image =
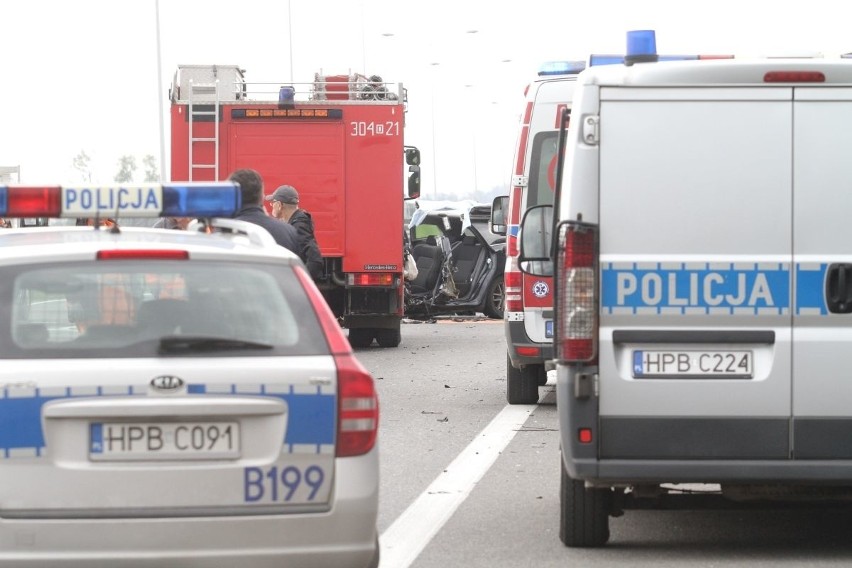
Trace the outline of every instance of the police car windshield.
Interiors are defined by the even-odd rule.
[[[307,296],[291,267],[256,263],[131,259],[6,267],[0,270],[0,302],[12,308],[5,310],[5,325],[0,324],[0,356],[9,358],[118,357],[151,357],[163,349],[189,356],[237,356],[246,349],[263,349],[267,355],[290,355],[327,354],[328,347]]]

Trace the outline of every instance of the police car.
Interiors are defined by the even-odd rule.
[[[0,460],[0,565],[112,566],[131,560],[149,566],[377,566],[378,560],[376,521],[378,500],[377,399],[372,376],[359,364],[330,310],[297,257],[281,247],[260,227],[227,218],[240,208],[240,188],[232,183],[186,184],[133,187],[44,187],[0,186],[0,218],[92,218],[93,225],[0,230]],[[121,227],[123,217],[196,217],[187,231]],[[97,222],[107,216],[118,222],[108,229]]]

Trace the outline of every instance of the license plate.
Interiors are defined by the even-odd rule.
[[[739,378],[753,378],[753,351],[674,351],[646,350],[634,350],[633,355],[633,377],[638,378],[676,377]]]
[[[553,322],[552,320],[549,320],[545,321],[545,334],[546,338],[552,338],[553,336]]]
[[[144,461],[149,460],[198,460],[236,458],[240,456],[239,422],[94,422],[90,424],[89,459],[100,461],[119,460]]]

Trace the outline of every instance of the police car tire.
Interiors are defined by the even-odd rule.
[[[539,392],[538,369],[536,365],[529,365],[525,366],[521,369],[517,369],[512,365],[507,352],[506,370],[507,368],[507,402],[510,404],[536,404],[539,399]]]
[[[566,547],[600,547],[606,544],[610,537],[609,524],[609,515],[612,499],[612,491],[608,489],[596,489],[586,488],[584,481],[570,478],[560,455],[561,469],[560,512],[560,539]]]
[[[365,348],[371,346],[373,339],[375,330],[368,328],[350,328],[349,330],[348,337],[350,345],[354,348]]]
[[[375,332],[375,337],[379,346],[385,348],[393,348],[398,347],[401,341],[401,332],[399,327],[392,329],[377,329]]]

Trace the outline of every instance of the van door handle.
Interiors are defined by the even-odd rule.
[[[827,272],[825,291],[826,302],[828,310],[832,313],[845,314],[852,313],[852,264],[844,263],[836,263],[830,265]]]

